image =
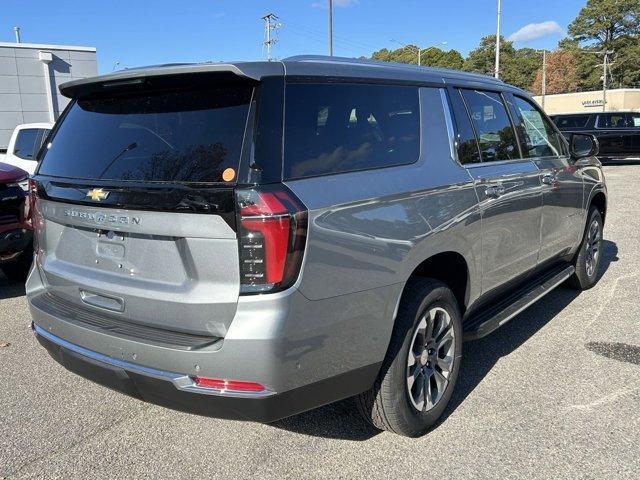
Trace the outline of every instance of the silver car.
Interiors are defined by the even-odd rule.
[[[581,290],[597,282],[606,209],[606,188],[593,136],[576,134],[567,141],[525,92],[486,76],[403,65],[321,57],[295,57],[279,62],[171,65],[129,70],[61,85],[62,93],[72,99],[41,152],[31,189],[34,198],[35,261],[26,286],[36,337],[58,363],[83,377],[148,402],[209,416],[270,422],[354,395],[362,415],[377,427],[413,437],[426,433],[446,408],[458,377],[464,341],[485,336],[566,280]]]

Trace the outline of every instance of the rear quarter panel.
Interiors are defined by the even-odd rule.
[[[308,241],[298,290],[312,302],[335,297],[332,310],[345,312],[350,311],[350,299],[355,295],[361,302],[368,292],[376,296],[385,295],[386,307],[365,318],[354,316],[358,324],[349,329],[350,335],[367,331],[369,336],[388,339],[393,325],[393,314],[404,284],[416,267],[426,259],[438,253],[450,251],[458,252],[467,260],[470,278],[469,302],[480,295],[478,278],[480,273],[481,223],[473,181],[465,169],[453,161],[440,93],[437,88],[423,88],[421,94],[422,141],[420,157],[416,164],[291,181],[288,185],[310,209]],[[306,318],[306,322],[314,322],[315,317],[325,317],[333,313],[311,310]],[[376,357],[383,358],[387,343],[378,342]]]

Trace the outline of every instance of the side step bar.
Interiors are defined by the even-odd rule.
[[[564,266],[550,272],[525,288],[518,291],[506,299],[470,318],[463,320],[463,341],[479,339],[489,334],[506,323],[569,278],[575,271],[574,266]]]

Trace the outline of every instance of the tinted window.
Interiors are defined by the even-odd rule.
[[[20,158],[32,160],[37,152],[39,145],[35,144],[40,134],[39,129],[23,129],[18,131],[17,137],[13,153]]]
[[[478,147],[478,143],[468,114],[460,92],[456,91],[451,100],[455,117],[457,129],[457,138],[458,160],[463,164],[480,162],[480,153]]]
[[[73,178],[138,181],[213,182],[221,181],[221,174],[225,168],[231,167],[237,170],[252,88],[227,86],[223,88],[119,94],[104,98],[81,99],[73,104],[50,143],[50,147],[44,151],[39,174]]]
[[[629,128],[640,128],[640,113],[631,113],[627,114],[627,123]]]
[[[556,131],[549,121],[544,116],[533,104],[526,100],[519,97],[514,97],[515,107],[517,114],[517,129],[519,136],[523,157],[527,158],[532,157],[548,157],[561,155],[560,142]]]
[[[600,114],[598,118],[598,127],[601,128],[617,129],[620,128],[627,128],[627,115],[624,113],[613,113],[609,114]]]
[[[554,121],[560,129],[583,128],[587,127],[590,117],[589,115],[571,115],[569,116],[562,116],[554,117]]]
[[[420,122],[418,88],[414,87],[365,85],[325,84],[294,84],[286,87],[285,125],[284,178],[297,178],[414,163],[418,158],[420,147]]]
[[[483,161],[495,161],[516,159],[520,156],[514,130],[511,124],[504,104],[499,94],[495,93],[476,90],[461,90],[477,135]]]

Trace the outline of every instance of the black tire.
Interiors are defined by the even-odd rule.
[[[598,275],[602,257],[603,221],[600,211],[595,206],[591,206],[588,215],[584,235],[578,251],[575,256],[573,263],[575,270],[574,275],[569,279],[568,284],[571,287],[580,290],[586,290],[592,288],[598,281]],[[597,231],[598,239],[593,239],[593,230],[595,224]],[[594,246],[598,250],[594,256]],[[590,267],[589,261],[593,262]]]
[[[15,261],[1,265],[0,268],[7,279],[11,281],[24,283],[28,275],[32,262],[32,253],[31,249],[25,249]]]
[[[380,372],[372,388],[357,397],[358,409],[365,419],[379,429],[386,430],[405,436],[414,437],[423,435],[439,419],[449,402],[457,380],[461,360],[462,338],[461,318],[456,299],[450,289],[438,280],[417,278],[410,279],[403,295],[387,353]],[[426,368],[417,363],[423,359],[415,360],[415,367],[408,365],[410,348],[415,358],[415,346],[420,342],[416,330],[428,313],[435,310],[440,313],[443,309],[448,315],[447,328],[453,331],[453,338],[450,343],[453,347],[452,363],[448,375],[448,382],[442,390],[440,399],[425,411],[419,411],[415,405],[415,397],[407,383],[411,368]],[[422,388],[427,388],[427,383],[423,383]],[[431,394],[431,385],[427,391]],[[437,369],[435,361],[433,370]]]

